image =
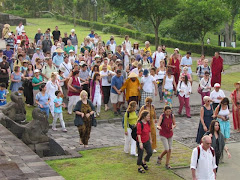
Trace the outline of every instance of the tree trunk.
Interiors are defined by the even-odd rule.
[[[76,5],[74,3],[73,8],[73,15],[74,23],[74,27],[76,27]]]
[[[228,23],[225,24],[225,35],[226,43],[226,47],[232,47],[231,43],[232,41],[233,28],[234,24],[234,18],[233,16],[230,24]]]
[[[204,54],[204,37],[202,37],[201,40],[201,54]]]
[[[155,46],[157,50],[159,43],[159,37],[158,33],[159,25],[154,27],[155,33]]]

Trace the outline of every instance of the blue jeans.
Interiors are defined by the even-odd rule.
[[[47,108],[40,108],[41,110],[42,111],[46,113],[47,114],[47,118],[49,118],[49,107],[45,107]]]

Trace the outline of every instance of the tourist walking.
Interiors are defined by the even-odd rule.
[[[192,179],[195,180],[215,180],[216,178],[216,169],[217,167],[216,162],[215,153],[212,147],[211,148],[212,141],[210,136],[204,136],[202,139],[202,143],[198,147],[194,148],[192,154],[190,167],[192,172]]]
[[[203,61],[203,65],[198,66],[198,69],[197,74],[199,78],[200,81],[204,76],[205,72],[208,71],[210,75],[211,78],[212,76],[212,74],[210,66],[208,64],[208,59],[204,59]]]
[[[238,131],[236,132],[240,132],[240,81],[238,81],[238,82],[234,84],[236,89],[231,93],[232,107],[232,111],[233,121],[234,129]]]
[[[158,130],[160,130],[159,132],[160,138],[165,149],[158,158],[157,163],[158,164],[160,165],[163,157],[166,155],[166,160],[165,167],[166,169],[170,169],[172,167],[169,165],[171,154],[172,145],[173,139],[173,131],[176,126],[175,116],[172,114],[172,110],[170,106],[165,106],[164,111],[164,113],[160,115],[159,120],[157,127]]]
[[[26,102],[27,106],[33,105],[33,91],[32,80],[34,76],[33,67],[33,65],[32,64],[28,64],[27,70],[24,73],[24,75],[23,79],[24,79],[23,83],[24,91],[24,95],[26,98]]]
[[[172,72],[172,75],[174,75],[175,81],[177,86],[179,80],[180,72],[180,60],[178,59],[178,55],[179,54],[175,53],[172,55],[172,58],[168,64],[167,66],[171,68]],[[175,91],[176,87],[176,85],[174,88]]]
[[[202,105],[204,105],[204,100],[202,99],[206,96],[210,96],[211,86],[211,78],[208,76],[210,75],[208,71],[206,71],[204,75],[204,79],[203,77],[200,82],[198,91],[201,95],[202,101]]]
[[[74,47],[75,48],[71,50],[74,50],[76,55],[78,52],[78,42],[77,35],[75,33],[75,29],[72,29],[71,32],[70,36],[69,34],[69,39],[71,42],[71,43]],[[67,44],[70,44],[68,42],[67,40]],[[66,53],[69,54],[69,51]]]
[[[152,141],[151,136],[151,130],[149,120],[150,122],[150,115],[149,111],[145,110],[140,113],[137,124],[137,140],[138,156],[137,165],[139,166],[138,168],[138,172],[141,173],[145,173],[145,172],[142,168],[142,167],[146,170],[150,169],[147,167],[146,162],[149,162],[150,158],[152,155],[152,150],[151,145]],[[147,154],[143,161],[143,157],[144,149],[145,149]]]
[[[160,60],[160,65],[158,69],[157,70],[157,80],[156,82],[158,86],[158,90],[159,94],[160,102],[163,102],[163,86],[162,88],[163,84],[163,80],[166,73],[166,69],[165,65],[164,60]]]
[[[178,114],[181,115],[184,104],[185,106],[186,114],[187,118],[191,118],[190,111],[190,102],[189,104],[190,99],[190,95],[192,91],[192,89],[190,81],[188,79],[188,75],[187,77],[186,75],[181,77],[181,81],[178,83],[177,90],[179,93],[178,92],[179,105],[180,103]]]
[[[156,153],[157,152],[156,147],[157,149],[156,133],[156,131],[155,124],[157,123],[156,114],[155,108],[153,104],[152,106],[152,98],[148,97],[145,100],[145,104],[140,108],[139,113],[140,115],[141,113],[141,112],[145,110],[149,111],[150,117],[150,122],[149,120],[150,124],[151,132],[152,142],[151,146],[152,146],[153,153]]]
[[[7,63],[7,58],[8,57],[4,56],[3,55],[2,62],[0,62],[0,83],[4,83],[6,86],[6,88],[8,88],[9,78],[9,74],[10,70],[9,69],[10,67],[8,61]]]
[[[139,155],[136,152],[136,141],[132,138],[131,133],[132,133],[132,129],[136,126],[138,117],[136,111],[137,106],[137,102],[135,101],[131,101],[128,106],[127,110],[124,116],[124,128],[125,136],[124,152],[126,153],[130,153],[130,155],[137,156]]]
[[[36,98],[36,104],[38,105],[41,110],[42,111],[46,113],[48,119],[49,115],[49,104],[51,100],[50,97],[50,95],[46,93],[46,86],[45,84],[41,84],[39,88],[40,92],[37,93]]]
[[[97,72],[95,73],[94,74],[92,81],[91,79],[90,88],[90,98],[93,103],[94,106],[97,106],[96,115],[97,117],[100,116],[101,107],[102,95],[103,94],[102,87],[101,78],[99,73]]]
[[[217,83],[221,84],[221,73],[224,72],[223,64],[223,60],[219,53],[220,52],[215,52],[215,56],[213,58],[211,62],[211,67],[212,73],[211,86],[214,87],[214,84]]]
[[[80,94],[80,96],[81,100],[78,101],[74,109],[75,114],[76,114],[74,122],[75,126],[79,127],[78,128],[79,133],[80,137],[80,145],[84,145],[84,149],[88,147],[88,142],[90,138],[91,129],[92,123],[94,116],[95,107],[94,106],[90,100],[88,100],[88,95],[86,91],[84,90],[82,90]]]
[[[15,66],[14,71],[11,75],[11,84],[10,88],[11,92],[15,92],[19,90],[17,89],[20,87],[22,87],[22,79],[23,75],[20,71],[20,67],[19,66]]]
[[[174,75],[172,75],[172,70],[169,68],[168,67],[166,75],[164,76],[162,88],[163,88],[163,92],[165,105],[167,105],[171,107],[172,107],[172,100],[174,88],[174,86],[176,90],[176,84]]]
[[[213,102],[212,104],[215,111],[216,108],[224,97],[225,97],[225,95],[223,91],[223,90],[220,89],[221,85],[219,83],[215,83],[214,85],[214,89],[210,94],[210,98],[211,98]]]
[[[200,113],[200,120],[197,134],[196,141],[199,145],[201,140],[201,139],[205,133],[206,132],[210,129],[209,128],[211,122],[215,116],[214,117],[214,112],[213,108],[211,104],[211,100],[209,96],[206,96],[203,98],[204,104],[201,108]]]

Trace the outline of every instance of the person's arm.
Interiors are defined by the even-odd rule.
[[[127,128],[127,120],[128,122],[127,113],[128,115],[127,111],[124,116],[124,127],[125,135],[128,135]],[[129,112],[129,116],[130,118],[130,114]]]
[[[167,75],[165,75],[163,79],[162,90],[163,91],[164,91],[165,81]]]
[[[128,80],[126,80],[120,89],[121,93],[122,92],[126,89],[128,84]]]
[[[160,130],[162,129],[161,126],[162,121],[163,117],[162,113],[159,118],[158,124],[157,125],[157,129]]]
[[[225,144],[224,149],[228,156],[228,158],[231,158],[231,155],[227,146]]]
[[[139,144],[140,149],[143,149],[143,144],[141,140],[142,129],[141,125],[142,127],[141,123],[137,123],[137,136]]]
[[[204,107],[201,107],[200,114],[200,120],[202,125],[205,132],[208,130],[205,124],[204,119]]]
[[[176,129],[176,121],[175,116],[176,115],[172,114],[173,122],[172,131],[175,127]]]
[[[197,160],[198,154],[196,153],[198,153],[196,148],[195,148],[192,153],[191,160],[190,169],[191,167],[192,176],[192,180],[197,180],[196,176]]]
[[[155,96],[157,96],[157,85],[155,80],[153,81],[152,81],[154,85],[155,89]]]
[[[175,79],[174,75],[173,78],[173,86],[175,87],[175,91],[177,89]]]
[[[77,91],[77,89],[72,86],[73,78],[74,77],[71,77],[68,82],[68,87],[69,87],[75,91],[76,93]]]

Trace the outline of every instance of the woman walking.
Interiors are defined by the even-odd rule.
[[[172,145],[173,139],[173,130],[176,126],[175,116],[172,114],[172,110],[170,106],[165,106],[164,111],[164,113],[160,115],[158,124],[157,129],[159,129],[160,130],[159,135],[160,133],[160,138],[165,149],[158,158],[157,162],[160,166],[162,158],[167,154],[166,159],[165,169],[169,169],[172,167],[169,165],[171,154]]]
[[[239,80],[236,84],[235,82],[235,87],[236,89],[231,93],[232,107],[232,111],[233,121],[234,129],[238,131],[236,132],[240,132],[240,82]]]
[[[34,75],[33,70],[33,66],[32,64],[28,64],[28,66],[27,70],[24,74],[24,81],[23,85],[24,89],[24,95],[26,98],[26,102],[27,106],[33,105],[33,91],[32,80]]]
[[[209,128],[211,122],[215,116],[214,117],[214,112],[213,108],[211,104],[211,100],[209,96],[205,96],[203,99],[203,100],[205,104],[201,107],[200,114],[200,120],[198,130],[196,141],[199,145],[200,143],[202,138],[205,133],[206,132],[210,129]]]
[[[218,166],[220,158],[224,157],[223,156],[223,151],[224,149],[228,156],[228,158],[231,158],[231,155],[226,145],[225,146],[224,136],[221,132],[221,127],[219,122],[215,120],[213,120],[210,125],[209,129],[210,130],[206,132],[205,135],[209,135],[212,139],[212,144],[210,145],[214,148],[216,160],[216,165]],[[218,169],[217,167],[216,171]]]
[[[80,96],[81,100],[78,101],[74,109],[75,114],[76,114],[74,122],[75,126],[79,127],[78,128],[79,133],[80,137],[80,145],[84,144],[84,148],[87,148],[88,146],[88,142],[90,138],[91,129],[92,123],[92,118],[94,118],[94,114],[95,108],[90,100],[86,99],[88,98],[88,95],[86,91],[84,89],[82,92],[81,90]]]
[[[164,76],[162,88],[163,88],[163,93],[164,97],[165,105],[167,105],[171,107],[172,107],[172,100],[174,88],[174,86],[176,90],[176,85],[175,78],[172,74],[172,70],[170,68],[167,70],[167,74]]]
[[[156,114],[155,108],[152,104],[152,98],[148,97],[145,100],[145,105],[143,105],[139,111],[139,115],[142,111],[147,110],[150,112],[150,122],[149,120],[150,124],[151,132],[152,143],[151,147],[152,146],[153,153],[156,153],[157,152],[156,148],[157,148],[156,136],[156,132],[155,123],[157,123]]]
[[[138,117],[136,113],[137,103],[136,101],[131,101],[128,106],[127,110],[124,116],[124,124],[125,138],[124,151],[125,153],[129,153],[130,151],[130,155],[137,156],[139,155],[136,152],[136,141],[132,138],[131,133],[132,133],[132,129],[136,126]]]
[[[181,77],[181,81],[178,83],[177,90],[180,93],[178,94],[179,104],[180,104],[178,114],[181,115],[184,104],[185,106],[185,107],[187,118],[191,118],[190,111],[190,106],[189,102],[191,91],[192,93],[191,83],[188,79],[188,75],[187,77],[186,75]]]
[[[208,71],[205,71],[204,75],[204,79],[203,77],[200,82],[199,87],[201,90],[200,95],[201,93],[202,101],[202,105],[204,105],[204,100],[202,99],[206,96],[210,96],[211,86],[211,78],[209,77],[210,75]]]
[[[93,103],[94,106],[97,106],[96,115],[98,118],[100,115],[101,106],[102,94],[102,87],[100,74],[97,72],[96,72],[93,77],[93,79],[90,84],[90,98]]]
[[[46,92],[46,86],[45,84],[41,84],[39,88],[40,92],[38,92],[38,94],[36,96],[36,103],[39,107],[41,110],[42,111],[46,113],[47,117],[49,117],[49,106],[50,100],[51,100],[49,95]]]
[[[223,98],[219,105],[216,107],[215,112],[215,116],[217,117],[218,123],[219,121],[221,131],[224,136],[224,140],[229,139],[230,137],[230,124],[229,117],[230,113],[229,108],[229,100],[226,96],[225,98]]]
[[[158,89],[160,100],[160,102],[163,102],[163,87],[162,89],[163,81],[164,77],[166,73],[166,68],[164,62],[164,60],[160,60],[160,66],[157,70],[157,81]]]
[[[150,122],[150,115],[149,111],[145,110],[143,111],[142,111],[139,117],[137,124],[137,140],[138,156],[137,165],[139,166],[138,168],[138,172],[141,173],[145,173],[145,172],[142,168],[142,167],[146,170],[148,170],[148,165],[147,167],[146,162],[149,162],[149,160],[152,155],[152,150],[151,145],[152,141],[151,136],[151,130],[149,120]],[[146,150],[147,154],[143,161],[143,155],[144,149]]]
[[[175,52],[172,56],[172,58],[170,62],[168,64],[168,68],[169,66],[172,71],[172,75],[174,75],[175,81],[177,86],[179,80],[180,72],[180,60],[178,58],[178,54]],[[175,86],[175,88],[174,91],[176,88]]]
[[[22,86],[22,82],[21,80],[23,76],[21,72],[20,73],[20,68],[19,66],[15,66],[14,69],[14,71],[11,75],[11,84],[10,88],[11,92],[15,92],[19,90],[17,89]]]

